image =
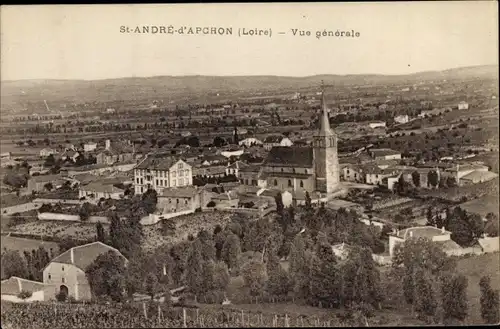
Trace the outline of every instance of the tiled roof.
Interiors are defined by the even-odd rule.
[[[265,165],[272,166],[282,166],[301,167],[305,167],[309,168],[313,166],[313,149],[309,147],[286,147],[278,146],[271,149],[265,161]]]
[[[380,149],[370,149],[370,153],[372,153],[374,157],[379,156],[383,156],[392,155],[401,154],[401,152],[390,149],[384,148]]]
[[[265,138],[264,143],[279,143],[286,137],[282,135],[270,135]]]
[[[441,235],[446,234],[451,234],[448,231],[442,232],[442,229],[430,226],[424,226],[420,227],[413,227],[409,228],[399,231],[398,237],[403,238],[405,239],[410,237],[410,233],[412,233],[414,238],[422,237],[423,238],[432,238],[432,237]]]
[[[194,187],[190,186],[185,186],[187,187],[179,187],[169,188],[163,189],[162,193],[159,197],[181,198],[190,198],[200,191],[200,190]]]
[[[44,175],[34,176],[30,178],[30,181],[37,182],[52,182],[61,180],[63,178],[59,175],[56,174],[52,175]]]
[[[281,193],[281,191],[279,190],[270,189],[266,189],[266,190],[259,194],[259,196],[268,197],[275,197]]]
[[[306,179],[312,176],[312,174],[299,173],[281,172],[268,172],[266,173],[268,177],[279,177],[305,179]]]
[[[237,161],[233,163],[228,166],[228,168],[233,169],[239,169],[241,170],[243,168],[248,166],[249,165],[241,161]]]
[[[136,169],[143,169],[164,170],[169,170],[179,159],[179,157],[166,154],[154,154],[150,155],[140,163],[137,165]]]
[[[261,167],[261,165],[248,165],[248,166],[240,168],[239,171],[242,172],[247,172],[258,173],[260,171]]]
[[[490,180],[498,176],[496,173],[487,171],[482,171],[476,170],[462,177],[461,179],[470,180],[478,180],[485,181]]]
[[[87,267],[92,264],[99,255],[112,251],[125,258],[118,250],[101,242],[93,242],[85,245],[74,247],[66,251],[53,259],[50,263],[54,262],[68,264],[72,264],[84,271],[86,271]],[[73,261],[72,263],[71,254],[73,251]]]
[[[22,290],[30,292],[34,292],[43,290],[45,286],[42,282],[33,281],[13,276],[8,279],[1,281],[1,294],[12,295],[18,295]]]

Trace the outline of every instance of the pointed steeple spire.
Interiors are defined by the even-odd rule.
[[[330,128],[328,112],[326,107],[326,103],[324,93],[324,84],[322,80],[321,89],[321,112],[322,112],[319,119],[320,123],[320,127],[319,134],[321,136],[327,136],[332,134],[332,132]]]

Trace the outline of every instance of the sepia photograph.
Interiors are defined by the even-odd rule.
[[[393,2],[241,3],[47,5],[5,5],[0,7],[0,139],[1,327],[5,329],[321,327],[471,326],[500,324],[499,183],[499,50],[497,1],[405,1]]]

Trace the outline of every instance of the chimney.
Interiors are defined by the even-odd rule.
[[[444,226],[442,226],[441,231],[444,235],[445,232],[446,231]]]
[[[167,275],[166,267],[164,264],[163,269],[163,275]]]
[[[72,248],[70,249],[71,263],[74,264],[74,248]]]
[[[105,149],[108,150],[109,150],[111,145],[111,142],[108,138],[105,142]]]
[[[413,236],[413,231],[410,231],[409,234],[410,234],[410,238],[414,237]]]

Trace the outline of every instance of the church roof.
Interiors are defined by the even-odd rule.
[[[308,168],[313,167],[313,149],[310,147],[284,147],[278,146],[271,149],[266,159],[264,164],[268,166],[299,167],[306,167]]]

